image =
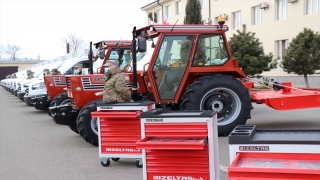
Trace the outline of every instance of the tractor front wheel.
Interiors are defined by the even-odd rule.
[[[79,133],[82,137],[85,140],[89,143],[93,145],[98,146],[98,131],[97,118],[92,118],[91,116],[91,112],[97,111],[97,108],[96,103],[103,100],[95,100],[85,105],[79,114],[77,120],[77,125]]]
[[[233,129],[238,125],[244,125],[247,120],[251,118],[250,113],[252,108],[251,101],[251,96],[249,93],[247,88],[238,80],[228,75],[217,74],[209,76],[204,76],[194,81],[194,83],[190,84],[187,88],[181,99],[180,108],[182,110],[213,110],[217,112],[217,116],[218,134],[224,136],[228,136]]]
[[[53,107],[61,105],[62,101],[63,103],[64,101],[69,99],[67,93],[63,92],[65,93],[61,93],[54,97],[51,101],[49,107]],[[53,117],[52,116],[52,115],[50,111],[48,111],[49,116]]]

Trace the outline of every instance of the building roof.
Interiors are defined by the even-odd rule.
[[[149,10],[147,9],[151,8],[155,6],[158,6],[158,0],[156,0],[142,7],[141,8],[142,11]],[[170,0],[159,0],[160,6],[161,4],[162,3]]]

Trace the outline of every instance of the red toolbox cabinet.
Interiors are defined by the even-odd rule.
[[[229,134],[229,144],[230,164],[235,158],[238,153],[250,153],[248,152],[257,153],[259,152],[264,153],[295,153],[316,154],[320,154],[320,129],[259,129],[254,125],[239,125]]]
[[[141,122],[142,139],[136,143],[138,149],[142,149],[143,161],[143,180],[159,180],[163,179],[180,180],[184,179],[201,180],[212,180],[219,179],[219,168],[218,145],[216,114],[214,111],[173,111],[167,112],[159,109],[148,111],[140,114]]]
[[[320,180],[320,154],[294,153],[247,153],[238,153],[236,157],[228,168],[228,176],[230,180],[282,180],[286,179],[295,180]]]
[[[141,139],[141,131],[140,118],[139,116],[141,112],[150,110],[155,108],[154,102],[123,102],[109,101],[105,102],[97,103],[97,111],[91,113],[93,117],[97,117],[98,129],[99,151],[99,156],[101,159],[101,164],[106,167],[110,165],[110,157],[113,161],[117,161],[121,158],[136,158],[136,167],[142,167],[142,152],[140,149],[136,149],[136,142]]]

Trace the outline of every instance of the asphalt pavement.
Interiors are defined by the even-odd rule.
[[[135,167],[135,159],[121,159],[117,162],[112,161],[110,167],[104,167],[100,164],[100,160],[97,147],[90,145],[66,126],[55,124],[53,120],[45,112],[37,110],[33,107],[27,105],[16,97],[4,89],[0,87],[0,180],[74,180],[82,180],[100,179],[109,180],[142,180],[142,168]],[[254,108],[251,114],[253,119],[248,120],[247,124],[255,125],[259,128],[320,128],[320,113],[319,108],[287,111],[277,111],[270,108],[263,104],[254,104]],[[220,180],[227,180],[227,168],[229,165],[229,150],[228,137],[219,137]]]

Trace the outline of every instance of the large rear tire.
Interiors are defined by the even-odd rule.
[[[248,91],[248,90],[242,83],[231,76],[227,75],[217,74],[213,74],[215,75],[205,76],[200,78],[194,81],[194,83],[189,85],[186,90],[181,99],[180,108],[182,110],[214,110],[217,112],[218,126],[218,134],[224,136],[228,136],[233,129],[238,125],[244,125],[247,120],[251,118],[250,112],[253,108],[251,102],[251,96]]]
[[[79,114],[77,120],[77,126],[79,133],[82,137],[84,140],[93,145],[98,146],[98,131],[97,118],[92,118],[91,116],[91,112],[97,111],[97,108],[96,103],[103,100],[99,99],[101,100],[96,100],[89,103],[82,108],[80,113]]]

